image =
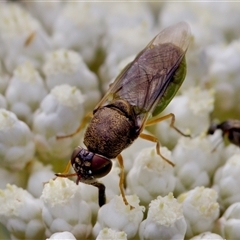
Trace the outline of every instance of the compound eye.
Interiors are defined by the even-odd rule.
[[[71,162],[75,161],[75,159],[79,153],[82,149],[81,147],[76,147],[73,152],[71,156]]]
[[[109,159],[99,155],[95,154],[92,160],[91,166],[92,174],[94,177],[95,178],[100,178],[106,176],[110,171],[112,167],[112,161]]]

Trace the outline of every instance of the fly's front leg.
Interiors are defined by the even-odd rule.
[[[60,139],[72,137],[78,133],[85,127],[88,122],[90,118],[92,118],[93,115],[91,111],[90,113],[86,114],[81,122],[81,123],[78,128],[74,133],[63,136],[58,136],[55,138]]]
[[[52,180],[54,180],[58,177],[62,177],[69,178],[67,177],[77,176],[77,173],[69,173],[69,172],[71,165],[71,160],[69,160],[67,165],[63,173],[56,173],[55,175],[56,177]]]
[[[175,115],[173,113],[169,113],[171,114],[168,114],[164,116],[158,118],[154,118],[147,121],[145,126],[149,126],[157,123],[167,119],[171,118],[170,127],[171,127],[177,131],[177,132],[183,136],[188,137],[192,137],[188,134],[183,133],[181,130],[180,130],[174,125],[175,121]]]
[[[142,132],[139,136],[144,139],[147,140],[151,141],[155,143],[156,143],[156,151],[158,155],[162,158],[168,163],[172,166],[174,166],[176,165],[162,155],[160,151],[160,143],[157,138],[151,135],[143,133]]]
[[[95,182],[89,184],[98,188],[98,193],[99,191],[98,198],[99,205],[100,207],[103,206],[106,202],[105,187],[105,185],[96,181],[97,182]]]
[[[71,166],[71,161],[70,159],[63,173],[56,173],[55,175],[56,177],[52,179],[53,181],[58,177],[62,177],[66,178],[76,176],[78,175],[75,173],[69,173],[69,170]],[[49,181],[45,182],[43,183],[45,184],[49,182]]]

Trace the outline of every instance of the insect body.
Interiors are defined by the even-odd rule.
[[[240,147],[240,122],[239,120],[229,119],[219,124],[213,123],[208,130],[208,134],[212,134],[218,129],[222,130],[222,137],[227,136],[230,142]]]
[[[157,153],[172,165],[172,163],[161,155],[159,141],[153,136],[142,133],[144,127],[171,117],[171,126],[183,135],[174,125],[175,116],[172,113],[160,118],[156,116],[162,112],[174,96],[185,78],[186,70],[185,54],[189,44],[191,35],[189,25],[186,23],[182,22],[165,29],[154,38],[120,74],[111,86],[106,94],[93,111],[92,118],[86,130],[84,138],[84,143],[88,149],[77,147],[72,154],[71,163],[76,173],[74,174],[67,174],[70,164],[64,173],[55,175],[62,177],[67,177],[75,175],[78,177],[77,182],[82,182],[96,186],[99,190],[99,206],[105,204],[105,186],[97,181],[97,178],[104,176],[111,170],[112,164],[110,159],[117,158],[121,169],[120,181],[119,185],[123,200],[128,205],[123,189],[124,173],[124,167],[121,152],[126,148],[139,136],[145,139],[155,142]],[[88,114],[76,132],[80,131],[87,122]],[[73,136],[73,134],[64,137]]]

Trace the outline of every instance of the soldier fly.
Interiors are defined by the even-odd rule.
[[[99,206],[105,205],[105,186],[96,180],[106,175],[110,172],[112,165],[111,159],[117,158],[119,165],[121,169],[119,187],[124,203],[128,205],[124,192],[124,165],[121,153],[124,149],[131,145],[134,140],[139,137],[156,143],[156,148],[157,154],[174,167],[174,164],[160,154],[160,144],[157,138],[142,132],[145,127],[166,119],[171,118],[170,126],[184,136],[190,136],[183,133],[174,126],[175,118],[173,112],[163,117],[158,116],[166,107],[175,95],[184,80],[186,73],[186,66],[185,55],[190,42],[191,36],[189,24],[181,22],[163,30],[141,51],[131,63],[126,66],[110,87],[106,94],[94,109],[92,114],[86,115],[76,132],[72,134],[57,138],[71,137],[81,130],[88,122],[89,118],[91,118],[85,133],[84,140],[87,150],[80,146],[75,149],[65,171],[61,173],[56,174],[57,177],[66,177],[77,176],[77,183],[81,182],[95,186],[99,189]],[[76,173],[72,174],[68,173],[71,164]]]

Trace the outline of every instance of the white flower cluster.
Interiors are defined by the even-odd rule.
[[[122,240],[131,239],[148,240],[171,239],[175,240],[192,239],[240,239],[240,195],[239,191],[240,179],[240,67],[240,34],[239,30],[240,14],[240,5],[233,2],[152,2],[132,1],[102,2],[64,1],[0,1],[0,239],[92,239],[102,240],[107,239]],[[153,135],[160,141],[160,157],[157,152],[155,143],[139,138],[122,153],[125,173],[124,188],[129,205],[124,205],[119,186],[121,168],[114,159],[110,173],[99,180],[106,188],[106,203],[100,208],[98,204],[99,190],[84,178],[91,170],[78,177],[71,167],[68,174],[72,179],[55,177],[54,173],[63,173],[74,148],[83,144],[84,127],[87,123],[86,118],[94,109],[117,75],[121,72],[161,29],[181,21],[186,21],[191,27],[192,35],[186,55],[187,69],[186,78],[179,92],[159,117],[174,112],[176,122],[162,121],[148,127],[142,133]],[[219,127],[210,135],[209,128],[213,122],[219,123],[226,122],[227,127]],[[184,137],[172,128],[171,123],[183,133],[192,137]],[[101,174],[101,156],[95,164]],[[235,127],[229,120],[236,119]],[[172,161],[173,167],[166,160]],[[123,88],[129,89],[123,84]]]

